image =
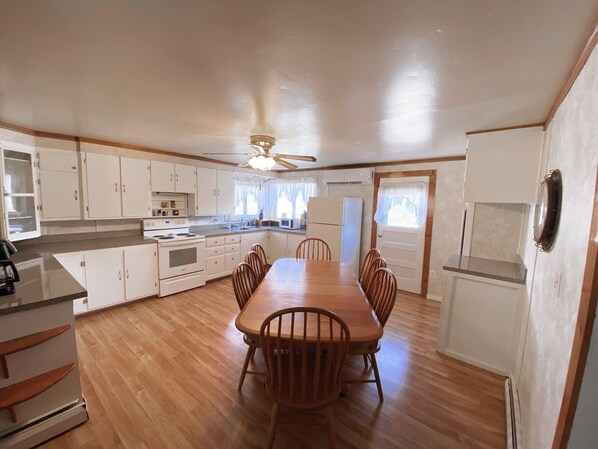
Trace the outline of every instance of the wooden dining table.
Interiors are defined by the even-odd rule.
[[[259,341],[260,328],[265,318],[279,310],[292,307],[317,307],[332,311],[344,320],[348,326],[352,345],[361,345],[375,342],[382,337],[383,329],[349,265],[336,261],[327,261],[285,258],[276,260],[237,318],[235,323],[238,330]]]

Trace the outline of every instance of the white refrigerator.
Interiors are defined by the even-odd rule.
[[[332,260],[340,261],[348,264],[357,276],[359,272],[361,236],[361,226],[363,202],[362,198],[338,197],[311,197],[308,202],[307,211],[307,238],[319,238],[323,240],[329,245],[332,255]]]

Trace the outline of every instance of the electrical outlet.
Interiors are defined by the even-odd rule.
[[[436,271],[434,270],[430,270],[429,274],[429,278],[432,279],[436,278]]]

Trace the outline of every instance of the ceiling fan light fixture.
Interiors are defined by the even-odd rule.
[[[271,157],[267,157],[263,155],[257,155],[249,159],[247,163],[253,168],[257,170],[266,171],[270,170],[276,165],[276,161]]]

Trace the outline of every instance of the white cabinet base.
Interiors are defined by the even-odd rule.
[[[204,286],[206,282],[206,275],[205,271],[198,272],[167,279],[160,280],[159,285],[159,297],[163,297],[186,290]]]
[[[509,376],[513,368],[517,350],[520,322],[520,310],[522,285],[483,277],[454,272],[446,271],[445,292],[442,305],[437,346],[439,352],[499,374]]]

